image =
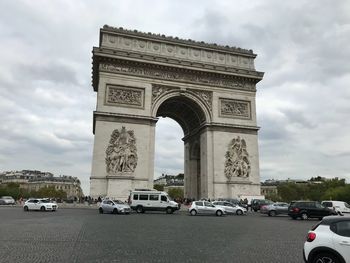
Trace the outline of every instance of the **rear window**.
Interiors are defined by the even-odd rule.
[[[322,204],[326,207],[332,207],[332,202],[322,202]]]

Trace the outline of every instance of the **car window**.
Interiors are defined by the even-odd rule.
[[[204,205],[208,207],[214,207],[214,205],[208,202],[204,202]]]
[[[322,204],[318,203],[315,203],[316,208],[325,208]]]
[[[113,202],[109,200],[110,201],[107,201],[108,206],[109,205],[113,205]]]
[[[332,202],[322,202],[322,204],[326,207],[332,207]]]
[[[148,197],[148,195],[144,195],[140,194],[139,196],[139,200],[148,200],[149,195]]]
[[[350,209],[350,205],[347,203],[345,203],[345,207]]]
[[[163,195],[161,197],[161,201],[165,201],[166,202],[167,201],[167,197]]]
[[[339,235],[343,236],[350,237],[350,220],[348,221],[337,222],[335,225],[335,229],[334,233],[335,232]]]
[[[159,199],[159,195],[156,195],[152,194],[149,196],[149,200],[152,201],[158,201]]]
[[[133,196],[133,200],[138,200],[139,199],[139,195],[138,194],[134,194]]]
[[[109,202],[107,201],[103,201],[103,204],[107,204]]]
[[[224,206],[228,206],[230,207],[234,206],[230,203],[226,202],[225,201]]]
[[[203,202],[196,202],[194,203],[198,206],[203,206]]]

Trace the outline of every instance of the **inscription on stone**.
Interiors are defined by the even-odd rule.
[[[220,115],[223,117],[235,117],[249,119],[251,118],[250,109],[250,103],[249,101],[245,101],[228,99],[220,99]]]
[[[143,101],[144,95],[144,91],[143,89],[133,88],[118,86],[107,85],[106,94],[106,104],[117,105],[129,106],[138,107],[142,108],[144,105]]]

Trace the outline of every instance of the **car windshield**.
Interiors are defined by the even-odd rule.
[[[122,201],[118,200],[113,200],[114,203],[119,204],[124,204]]]
[[[170,196],[166,195],[166,197],[167,197],[169,201],[173,201],[173,200]]]

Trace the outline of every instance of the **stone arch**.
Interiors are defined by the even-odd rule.
[[[182,128],[184,132],[185,137],[191,135],[196,132],[205,124],[211,122],[211,114],[204,103],[199,100],[196,96],[188,92],[184,93],[177,91],[170,91],[165,94],[156,100],[152,108],[152,117],[156,118],[160,116],[163,117],[169,117],[177,121]]]

